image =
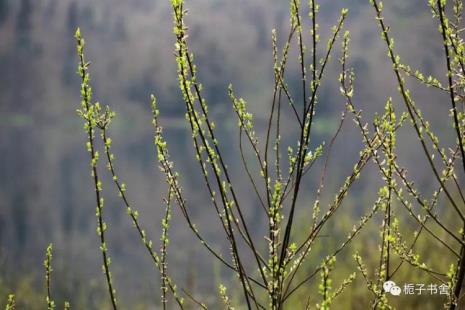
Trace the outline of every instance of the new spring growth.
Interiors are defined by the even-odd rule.
[[[46,300],[47,304],[47,310],[51,310],[55,309],[55,303],[52,298],[51,295],[51,274],[53,270],[52,267],[52,257],[53,245],[51,244],[50,243],[46,250],[46,256],[44,261],[45,273],[46,284],[47,294]]]
[[[92,90],[88,70],[89,64],[84,57],[84,43],[79,28],[76,32],[77,50],[80,59],[78,72],[81,77],[81,106],[79,112],[88,136],[87,149],[91,155],[91,162],[97,197],[97,209],[98,229],[104,261],[103,267],[113,304],[116,308],[109,270],[110,261],[104,236],[102,184],[97,173],[99,154],[94,145],[95,130],[102,130],[102,140],[108,160],[108,168],[129,215],[161,276],[162,284],[162,304],[166,308],[168,287],[176,298],[176,287],[167,275],[166,260],[171,199],[176,200],[193,233],[205,247],[237,276],[243,289],[242,298],[249,308],[264,308],[263,303],[266,296],[271,310],[281,309],[290,295],[305,285],[293,281],[302,278],[297,273],[325,225],[341,206],[350,189],[370,158],[379,166],[384,182],[372,209],[356,223],[338,248],[314,272],[321,275],[319,291],[322,299],[316,308],[328,310],[333,301],[356,277],[352,274],[334,291],[330,276],[335,264],[335,258],[355,237],[379,209],[385,212],[385,223],[390,210],[391,195],[397,195],[398,200],[421,225],[428,219],[442,225],[440,219],[432,209],[439,200],[440,193],[448,193],[449,180],[454,181],[454,163],[460,149],[452,150],[450,156],[439,144],[439,140],[413,100],[413,96],[406,87],[404,76],[411,76],[427,86],[434,87],[446,94],[453,94],[455,104],[463,103],[465,83],[463,76],[464,50],[459,31],[449,19],[444,17],[445,1],[430,1],[434,16],[441,21],[440,32],[445,36],[444,43],[449,52],[450,68],[448,75],[453,82],[448,88],[436,78],[430,77],[401,63],[401,57],[394,52],[394,44],[382,15],[382,2],[372,0],[381,36],[387,45],[390,61],[398,82],[399,91],[408,111],[401,116],[399,122],[390,99],[382,115],[376,116],[373,122],[373,135],[369,130],[368,122],[362,121],[362,113],[354,106],[354,69],[346,68],[349,51],[349,32],[342,27],[348,11],[344,9],[332,30],[322,58],[318,62],[319,27],[316,20],[319,6],[316,0],[308,1],[309,7],[302,10],[309,13],[310,20],[301,19],[301,0],[290,0],[291,27],[288,41],[284,44],[281,57],[276,30],[272,34],[272,49],[274,81],[274,100],[268,128],[269,134],[275,141],[265,140],[265,153],[259,152],[257,145],[261,139],[254,131],[254,116],[248,111],[245,99],[236,97],[231,86],[228,93],[238,120],[239,132],[247,136],[259,166],[251,170],[254,177],[263,177],[265,186],[256,188],[256,193],[264,208],[268,229],[266,238],[270,257],[264,257],[255,246],[256,239],[249,236],[248,221],[242,217],[240,192],[235,190],[215,136],[215,125],[208,115],[208,105],[201,92],[203,87],[198,80],[194,56],[189,50],[187,28],[184,18],[187,12],[183,0],[172,0],[174,32],[176,39],[175,48],[178,78],[186,110],[186,118],[201,171],[213,206],[223,226],[231,254],[226,260],[220,251],[216,252],[203,237],[189,216],[188,207],[180,187],[174,165],[169,159],[168,148],[159,124],[156,98],[152,96],[156,148],[158,161],[170,191],[165,200],[167,206],[162,225],[161,256],[155,252],[145,230],[139,226],[138,214],[127,201],[125,184],[119,182],[112,164],[113,155],[109,152],[112,140],[104,134],[113,115],[108,107],[103,113],[99,103],[91,103]],[[309,146],[314,145],[311,129],[318,101],[317,91],[340,32],[344,30],[342,65],[340,77],[341,89],[347,108],[362,133],[365,146],[360,152],[360,157],[339,189],[333,192],[335,197],[320,220],[320,207],[319,190],[314,204],[313,223],[304,242],[297,242],[292,231],[294,213],[285,209],[289,200],[292,204],[290,211],[300,203],[299,188],[307,188],[301,179],[324,150],[322,145],[311,151]],[[430,160],[434,160],[434,152],[429,153],[428,146],[439,154],[444,165],[436,176],[442,187],[435,191],[431,202],[423,196],[396,161],[396,131],[408,116]],[[394,218],[392,225],[382,224],[383,242],[393,247],[393,252],[401,261],[427,272],[431,271],[413,250],[414,246],[403,241]],[[281,110],[281,99],[287,100],[301,130],[297,144],[288,148],[288,161],[280,168],[280,129],[279,122]],[[367,287],[374,295],[374,308],[389,308],[386,297],[378,284],[381,277],[388,275],[385,246],[381,245],[383,258],[374,280],[370,280],[367,269],[358,255],[356,260]],[[303,112],[297,110],[292,91],[286,81],[286,64],[290,47],[295,40],[297,44],[297,60],[302,82]],[[462,141],[465,128],[465,118],[460,109],[451,108],[451,117],[457,120],[453,127],[458,129],[458,141]],[[454,263],[450,272],[450,287],[457,287],[459,272],[465,269]],[[219,294],[225,308],[233,309],[225,287],[220,285]],[[454,240],[463,245],[456,228],[451,229],[438,225]],[[253,256],[257,263],[253,268],[242,264],[241,259]],[[461,1],[454,0],[455,19],[460,20]],[[289,214],[286,230],[281,238],[283,214]],[[415,201],[429,214],[416,214]],[[274,145],[274,158],[267,156],[269,142]],[[304,42],[310,32],[311,51],[307,51]],[[265,289],[267,296],[254,293],[259,286]],[[286,170],[289,164],[289,176],[281,177],[281,169]],[[415,237],[420,236],[420,229],[415,229]],[[250,252],[243,254],[242,245]],[[183,299],[177,299],[181,309]],[[443,245],[448,243],[438,238]],[[425,230],[430,226],[419,226]],[[395,179],[402,179],[401,185]],[[310,24],[310,29],[303,29]]]
[[[14,310],[16,309],[16,305],[15,296],[14,294],[10,294],[9,293],[8,298],[7,304],[5,310]]]
[[[227,294],[227,287],[222,284],[220,284],[219,287],[219,294],[224,306],[227,310],[235,310],[235,309],[231,304],[231,300]]]
[[[95,129],[105,129],[114,115],[108,108],[102,114],[99,102],[92,104],[92,89],[89,83],[90,79],[89,70],[89,64],[85,59],[84,50],[85,42],[81,35],[79,27],[75,33],[77,49],[77,54],[79,59],[78,66],[78,74],[81,79],[81,109],[78,110],[78,114],[84,119],[84,127],[87,137],[86,147],[90,154],[91,173],[96,197],[96,214],[97,226],[96,230],[99,237],[103,263],[102,268],[104,272],[109,295],[113,310],[117,310],[117,304],[115,291],[113,287],[112,278],[109,266],[110,264],[110,259],[106,250],[105,233],[107,226],[103,218],[103,206],[104,200],[102,196],[102,183],[100,180],[98,172],[98,164],[99,154],[95,146]]]
[[[323,262],[320,273],[321,280],[319,286],[319,292],[323,299],[321,303],[316,305],[317,309],[325,310],[329,310],[333,299],[331,295],[332,285],[332,279],[330,278],[330,274],[334,267],[336,260],[336,256],[331,256],[333,257],[328,258]]]

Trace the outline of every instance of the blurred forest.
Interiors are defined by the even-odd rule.
[[[0,306],[10,290],[15,290],[23,309],[38,309],[43,301],[43,252],[49,241],[55,244],[55,287],[60,305],[65,295],[77,309],[101,309],[104,297],[95,224],[95,210],[82,125],[75,112],[79,104],[79,79],[76,72],[74,31],[78,25],[86,35],[95,98],[118,112],[112,131],[115,152],[132,199],[142,214],[142,220],[154,240],[158,240],[163,209],[161,198],[166,189],[156,163],[149,100],[150,92],[158,96],[162,118],[173,159],[182,175],[182,182],[198,226],[220,248],[225,242],[215,234],[218,224],[204,207],[210,198],[196,185],[201,183],[184,117],[184,106],[177,86],[170,1],[150,0],[0,0]],[[221,140],[236,142],[237,133],[226,91],[229,83],[248,101],[261,135],[266,123],[266,111],[271,101],[273,82],[273,67],[271,49],[271,29],[276,28],[282,40],[288,30],[289,6],[285,0],[196,0],[188,2],[189,35],[213,118],[217,121]],[[347,27],[352,33],[351,61],[357,75],[356,96],[367,120],[383,106],[388,96],[396,96],[396,87],[368,0],[322,0],[319,19],[324,43],[328,37],[330,26],[336,22],[340,8],[349,7]],[[116,286],[125,303],[154,308],[158,298],[158,278],[136,237],[112,187],[108,185],[104,190],[107,194],[108,240]],[[399,53],[414,68],[421,68],[424,73],[444,77],[443,64],[437,62],[442,53],[436,25],[432,20],[426,1],[416,0],[386,0],[386,10]],[[222,274],[221,268],[198,244],[175,209],[171,234],[170,268],[176,281],[208,300],[210,291],[215,291]],[[320,142],[329,139],[335,132],[345,102],[339,93],[337,60],[334,56],[325,78],[318,107],[320,113],[315,125]],[[335,144],[327,191],[336,188],[353,165],[361,145],[360,135],[351,121],[344,124],[344,137]],[[368,168],[356,188],[356,193],[347,204],[349,211],[332,233],[345,235],[344,228],[349,227],[351,214],[356,217],[369,209],[381,181],[376,170]],[[406,131],[398,140],[402,164],[408,166],[419,188],[428,191],[436,186],[424,170],[426,162],[410,145],[416,138]],[[444,143],[453,139],[447,113],[436,113],[443,94],[423,89],[415,98]],[[252,191],[243,181],[238,187],[250,202],[249,216],[258,235],[262,229]],[[228,165],[241,172],[237,147],[230,142],[221,144],[228,155]],[[288,70],[291,88],[297,88],[299,81],[297,62],[293,61]],[[307,185],[313,188],[320,179],[308,177]],[[288,143],[293,131],[284,132],[283,141]],[[408,81],[413,91],[417,86],[414,81]]]

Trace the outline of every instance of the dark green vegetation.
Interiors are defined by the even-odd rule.
[[[109,296],[97,307],[120,308],[143,306],[134,304],[125,305],[116,288],[119,279],[112,276],[111,245],[106,236],[116,227],[108,222],[104,188],[113,187],[120,199],[111,203],[123,206],[134,228],[133,243],[139,240],[159,277],[159,291],[152,296],[162,308],[185,308],[324,309],[348,307],[356,309],[427,308],[456,309],[463,295],[462,286],[465,274],[465,199],[462,192],[465,163],[464,73],[465,69],[465,46],[461,39],[462,11],[461,2],[430,1],[429,6],[439,31],[437,39],[442,45],[445,79],[428,76],[407,66],[397,53],[389,26],[389,16],[384,16],[382,2],[372,1],[373,28],[378,27],[389,66],[386,73],[394,77],[393,97],[388,97],[381,106],[374,100],[376,115],[365,116],[359,106],[364,97],[357,95],[358,84],[350,56],[350,33],[345,24],[349,11],[343,8],[330,32],[319,28],[319,4],[311,0],[308,7],[295,0],[290,0],[290,22],[286,32],[272,31],[270,56],[273,60],[271,95],[267,110],[260,111],[264,125],[259,125],[250,105],[237,94],[233,85],[229,86],[228,93],[237,139],[225,140],[219,133],[227,124],[216,124],[202,85],[201,67],[197,69],[186,20],[184,1],[172,0],[178,82],[185,108],[185,117],[197,164],[196,188],[203,184],[208,203],[202,208],[200,216],[193,216],[192,200],[184,191],[184,173],[171,158],[156,97],[151,97],[155,147],[159,166],[165,181],[166,193],[159,203],[163,210],[160,236],[152,241],[121,177],[112,149],[111,130],[116,123],[113,109],[94,101],[89,71],[90,65],[84,54],[85,43],[78,28],[75,34],[79,63],[78,71],[81,82],[81,104],[77,112],[83,121],[95,198],[96,226],[105,285],[99,285],[100,293]],[[216,290],[197,294],[171,276],[174,263],[169,263],[169,252],[178,245],[169,239],[172,214],[177,210],[177,217],[182,217],[196,240],[215,260],[220,271],[215,283]],[[443,94],[434,110],[449,116],[448,138],[440,139],[415,101],[415,93],[409,90],[411,81]],[[387,279],[400,283],[433,283],[450,286],[451,294],[438,296],[393,296],[384,292],[382,285]],[[402,134],[415,136],[415,156],[423,157],[432,190],[419,189],[412,176],[416,173],[402,164]],[[337,99],[346,103],[339,119],[320,112],[322,90],[328,80],[338,80],[340,92]],[[359,133],[358,140],[350,144],[359,153],[348,169],[335,166],[336,159],[349,160],[332,149],[349,128],[355,128]],[[50,245],[45,258],[46,302],[49,309],[55,308],[52,260],[52,249]],[[218,246],[206,237],[204,226],[195,223],[207,213],[218,220],[217,238],[226,242],[226,246]],[[368,175],[376,177],[377,190],[362,203],[358,183]],[[239,172],[228,167],[229,156],[222,147],[238,143]],[[317,130],[330,121],[334,122],[334,134],[324,142]],[[342,181],[327,182],[335,170]],[[9,295],[7,309],[14,308],[14,295]],[[326,71],[332,62],[339,74],[331,74]],[[298,83],[288,82],[288,76],[298,76]],[[243,195],[244,183],[253,195]],[[327,34],[327,43],[322,41],[320,32]],[[364,204],[355,212],[349,207]],[[291,75],[289,67],[298,72]]]

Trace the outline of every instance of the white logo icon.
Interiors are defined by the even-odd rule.
[[[383,283],[383,288],[386,293],[390,293],[395,296],[399,296],[400,295],[402,290],[401,289],[399,286],[397,286],[395,282],[391,281],[387,281]]]

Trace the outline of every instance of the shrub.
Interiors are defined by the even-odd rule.
[[[194,222],[189,203],[182,189],[182,177],[171,160],[167,141],[164,137],[156,96],[151,96],[155,147],[160,168],[164,175],[168,190],[162,201],[165,207],[160,242],[157,250],[139,220],[139,215],[127,195],[128,188],[119,177],[109,132],[115,114],[109,107],[93,101],[88,62],[84,54],[85,43],[80,31],[76,30],[77,51],[79,58],[78,72],[81,79],[81,105],[78,113],[84,122],[93,186],[95,191],[96,217],[103,271],[111,307],[118,309],[117,294],[114,287],[105,232],[108,228],[105,215],[101,166],[104,161],[123,205],[154,265],[160,276],[162,309],[167,309],[170,293],[179,309],[186,308],[187,300],[196,307],[207,308],[207,304],[183,288],[179,289],[171,278],[167,263],[171,214],[173,206],[179,208],[188,226],[201,245],[227,269],[240,287],[238,299],[228,295],[231,290],[223,283],[218,286],[217,304],[226,309],[241,307],[261,309],[281,309],[294,306],[292,297],[304,291],[305,301],[301,305],[306,309],[330,309],[336,300],[358,277],[365,283],[364,298],[373,309],[390,309],[395,306],[383,284],[393,280],[405,280],[398,270],[417,270],[451,289],[443,302],[446,309],[456,309],[461,303],[465,273],[465,231],[464,198],[459,173],[465,172],[465,120],[464,113],[465,91],[465,47],[461,37],[462,3],[458,0],[451,2],[451,14],[446,8],[446,0],[430,0],[429,5],[438,25],[443,47],[448,81],[443,84],[439,78],[429,77],[405,64],[397,53],[384,16],[382,1],[370,0],[386,48],[404,110],[390,97],[381,112],[374,117],[370,128],[357,105],[354,70],[348,66],[350,35],[344,24],[349,10],[342,10],[326,45],[321,44],[318,17],[319,6],[316,0],[309,0],[309,30],[302,14],[304,9],[299,0],[290,0],[290,28],[284,44],[280,48],[276,30],[272,31],[272,47],[274,82],[265,133],[262,137],[257,131],[246,100],[237,95],[232,84],[227,88],[231,106],[236,118],[243,175],[254,191],[261,214],[267,224],[265,236],[255,236],[241,194],[231,175],[222,146],[228,142],[217,139],[216,124],[209,113],[209,105],[203,93],[194,58],[188,39],[188,28],[185,22],[187,11],[183,0],[171,0],[173,14],[175,49],[179,87],[182,93],[186,119],[200,173],[211,202],[212,209],[221,224],[221,231],[231,252],[227,254],[215,249]],[[379,172],[383,183],[371,208],[353,223],[353,227],[341,241],[335,234],[327,236],[339,246],[319,249],[325,255],[312,255],[323,243],[323,231],[331,232],[331,224],[342,221],[341,208],[368,163],[373,163]],[[345,107],[336,132],[328,144],[315,145],[314,123],[319,114],[317,109],[319,94],[328,65],[337,48],[341,38],[341,47],[339,84]],[[349,114],[361,134],[363,144],[357,160],[327,206],[321,200],[333,147],[341,132],[343,124]],[[406,77],[410,77],[447,95],[449,99],[451,122],[456,139],[453,145],[443,146],[407,87]],[[397,135],[401,126],[412,129],[427,160],[432,178],[439,186],[429,198],[419,190],[399,161]],[[353,242],[368,225],[379,217],[382,224],[377,227],[379,247],[360,254]],[[288,84],[286,75],[292,47],[296,49],[301,81],[301,91],[293,92]],[[45,264],[48,309],[55,309],[51,287],[52,245],[47,248]],[[290,114],[297,129],[295,139],[289,144],[281,139],[284,112]],[[352,271],[335,276],[336,258],[347,252],[354,256]],[[307,194],[313,198],[313,203],[305,209],[304,196],[306,177],[317,179],[316,191]],[[433,245],[441,247],[442,262],[433,261],[424,255]],[[15,295],[9,295],[7,309],[15,309]],[[317,160],[322,162],[322,173],[315,170]],[[299,213],[306,214],[303,222],[297,219]],[[416,228],[412,234],[410,221],[416,222]],[[443,208],[437,207],[443,199],[448,204]]]

